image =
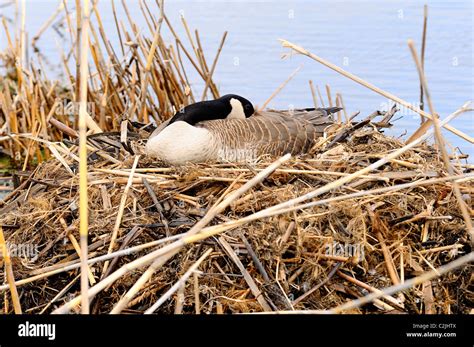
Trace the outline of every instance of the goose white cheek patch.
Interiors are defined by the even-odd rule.
[[[230,102],[232,109],[230,113],[227,117],[227,119],[246,119],[245,114],[242,103],[238,100],[234,98],[232,98],[231,97]]]

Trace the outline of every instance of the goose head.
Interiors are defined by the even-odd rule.
[[[244,119],[249,117],[254,114],[254,108],[251,102],[243,97],[235,94],[228,94],[214,100],[198,102],[187,106],[183,108],[174,115],[169,122],[168,125],[178,121],[183,121],[191,125],[194,125],[202,121],[221,119]]]

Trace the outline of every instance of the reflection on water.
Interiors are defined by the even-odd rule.
[[[419,84],[416,69],[407,46],[407,39],[413,38],[419,47],[422,29],[423,1],[211,1],[178,1],[165,1],[166,12],[180,34],[184,35],[178,15],[183,14],[191,26],[199,29],[203,46],[210,62],[213,58],[225,29],[229,34],[214,75],[222,93],[238,93],[261,105],[268,97],[298,66],[303,65],[302,69],[288,85],[268,106],[278,108],[299,107],[313,105],[308,82],[311,78],[324,94],[325,84],[330,84],[333,96],[337,92],[341,93],[349,113],[360,109],[363,116],[376,109],[386,108],[389,102],[384,98],[306,57],[295,56],[281,61],[282,49],[277,39],[282,38],[298,44],[370,82],[412,103],[419,103]],[[465,101],[472,100],[474,94],[472,10],[472,0],[460,1],[428,1],[429,14],[425,69],[435,107],[442,118],[460,107]],[[27,29],[33,36],[56,8],[57,1],[27,1]],[[53,59],[58,56],[58,47],[65,42],[51,29],[38,42],[44,55]],[[402,116],[391,133],[398,136],[406,131],[411,134],[419,124],[419,117],[406,109],[401,111]],[[104,26],[112,42],[116,42],[114,21],[109,1],[100,1],[99,6]],[[450,124],[471,135],[474,133],[474,114],[464,114]],[[143,31],[149,31],[136,1],[127,1],[132,17]],[[474,148],[445,130],[446,138],[451,144],[474,156]],[[193,88],[201,90],[203,83],[195,75]],[[117,5],[118,17],[125,20],[126,16],[121,6]],[[0,46],[4,45],[5,39],[0,36]]]

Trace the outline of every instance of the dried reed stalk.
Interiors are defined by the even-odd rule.
[[[82,16],[82,30],[81,41],[80,60],[80,93],[79,128],[79,191],[80,189],[79,200],[80,232],[81,264],[81,294],[82,299],[81,306],[81,310],[83,314],[89,314],[89,303],[88,290],[89,284],[88,279],[89,269],[87,264],[88,254],[88,196],[87,163],[87,148],[86,144],[87,140],[87,97],[88,91],[87,86],[88,75],[89,19],[89,0],[84,0],[84,6]]]
[[[326,66],[348,78],[364,86],[381,95],[398,103],[430,120],[434,117],[413,105],[392,94],[381,89],[375,86],[331,63],[310,52],[303,48],[285,40],[280,40],[283,47],[289,48],[299,53],[307,56]],[[443,127],[460,137],[469,142],[474,144],[474,138],[445,123]],[[413,142],[421,136],[425,134],[431,123],[427,122],[428,126],[421,128],[410,137],[407,141],[408,144]]]
[[[14,309],[15,314],[22,314],[22,310],[16,285],[13,272],[11,260],[7,243],[6,243],[2,227],[0,225],[0,255],[2,256],[4,264],[6,277],[10,291]]]
[[[112,253],[113,249],[114,249],[119,230],[121,224],[126,202],[128,197],[128,193],[132,184],[135,170],[138,164],[139,158],[141,156],[136,156],[134,160],[131,172],[130,172],[128,180],[123,192],[121,199],[117,216],[114,226],[110,243],[108,249],[108,254]],[[103,276],[105,274],[108,268],[108,260],[104,265],[102,272]]]
[[[302,67],[303,66],[299,66],[298,68],[294,70],[286,80],[276,89],[258,110],[257,112],[263,111],[275,96],[287,85],[300,70]]]
[[[159,300],[143,313],[147,314],[151,314],[155,312],[163,303],[171,297],[171,295],[184,285],[190,276],[197,270],[199,266],[212,252],[212,248],[210,248],[193,264],[179,280],[179,281],[174,284],[166,293],[161,296]]]
[[[453,175],[455,171],[450,161],[446,148],[445,141],[441,132],[441,125],[430,96],[427,83],[422,64],[419,59],[413,41],[409,40],[408,44],[416,64],[422,86],[425,93],[430,111],[433,116],[432,121],[434,125],[434,130],[435,138],[439,148],[444,164],[449,175]],[[466,224],[466,228],[471,237],[471,244],[474,245],[474,228],[466,205],[462,198],[462,195],[458,184],[454,180],[453,185],[453,189],[464,220]]]

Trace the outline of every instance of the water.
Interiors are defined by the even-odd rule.
[[[325,85],[330,84],[333,98],[336,92],[341,93],[349,113],[359,110],[363,116],[377,109],[387,108],[388,100],[304,56],[294,56],[283,61],[280,56],[287,51],[279,44],[278,39],[283,38],[301,46],[329,61],[389,92],[411,103],[417,103],[419,99],[419,84],[417,72],[406,42],[411,37],[420,48],[424,2],[420,1],[192,1],[167,0],[165,4],[166,13],[185,42],[186,41],[179,17],[183,13],[190,26],[199,29],[203,46],[209,62],[213,60],[224,30],[229,33],[215,73],[215,79],[222,93],[240,94],[261,105],[273,92],[299,65],[302,69],[276,98],[270,103],[269,107],[282,108],[311,106],[313,102],[308,83],[309,78],[325,93]],[[425,70],[435,108],[442,118],[459,108],[464,102],[474,99],[473,42],[473,2],[468,1],[427,1],[429,12]],[[56,8],[58,1],[27,1],[27,31],[33,36]],[[57,61],[59,46],[67,46],[51,28],[43,35],[38,44],[45,55]],[[398,115],[403,117],[389,133],[395,135],[410,134],[419,126],[419,117],[410,111],[404,110]],[[100,1],[99,6],[104,26],[112,41],[117,42],[113,17],[109,1]],[[474,132],[474,113],[465,113],[450,124],[472,136]],[[443,131],[451,146],[458,146],[463,152],[474,156],[474,146],[447,131]],[[144,32],[149,32],[136,1],[127,1],[132,17]],[[193,87],[200,96],[203,82],[193,75]],[[126,15],[117,1],[118,16],[126,23]],[[4,37],[0,37],[0,47],[4,45]],[[156,8],[153,2],[148,2],[151,8]]]

